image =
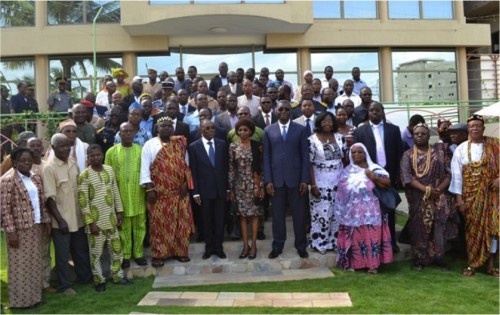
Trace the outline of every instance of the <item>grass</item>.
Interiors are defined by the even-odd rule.
[[[468,278],[461,275],[461,271],[466,264],[464,260],[456,260],[449,258],[450,271],[444,272],[434,267],[425,268],[421,273],[410,270],[410,261],[404,261],[382,266],[378,275],[372,277],[364,272],[349,273],[337,268],[332,268],[335,278],[280,282],[216,285],[155,289],[155,291],[161,291],[254,292],[348,292],[354,305],[350,308],[256,308],[248,307],[244,308],[148,306],[137,306],[138,302],[152,289],[153,277],[142,279],[134,279],[134,284],[130,286],[118,286],[109,284],[105,293],[96,293],[92,286],[74,285],[79,296],[69,297],[59,294],[43,293],[44,304],[35,310],[18,311],[4,310],[5,314],[28,314],[32,313],[51,314],[71,313],[76,314],[127,314],[131,312],[158,313],[222,314],[227,313],[253,314],[258,313],[294,313],[298,314],[323,313],[337,314],[386,313],[464,313],[499,314],[499,280],[479,272],[476,276]],[[2,233],[1,260],[0,270],[1,280],[1,303],[7,305],[7,279],[4,237]],[[398,218],[403,224],[405,218]]]

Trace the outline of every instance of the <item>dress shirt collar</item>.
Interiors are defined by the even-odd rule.
[[[278,122],[280,129],[280,133],[282,130],[284,125],[285,126],[286,126],[287,133],[288,132],[290,124],[290,120],[291,122],[290,118],[289,120],[286,124],[282,124],[279,120]]]

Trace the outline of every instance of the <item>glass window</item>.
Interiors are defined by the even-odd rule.
[[[71,24],[77,24],[92,23],[97,13],[102,6],[103,9],[97,20],[98,23],[120,23],[120,2],[118,1],[101,0],[95,1],[56,1],[52,0],[47,2],[47,13],[48,25]]]
[[[394,99],[396,102],[401,101],[417,103],[431,100],[435,103],[443,102],[456,101],[457,87],[456,58],[454,52],[409,51],[392,52],[393,75],[394,87]]]
[[[2,85],[6,85],[10,91],[10,95],[14,95],[17,94],[17,83],[22,81],[31,84],[35,84],[35,76],[34,59],[30,58],[25,59],[11,58],[2,58],[2,61],[0,63],[0,80]]]
[[[411,0],[406,1],[398,0],[389,0],[388,4],[389,12],[389,18],[394,19],[453,19],[453,4],[451,0],[444,1],[428,0]]]
[[[35,5],[34,1],[0,1],[0,27],[4,28],[5,27],[35,26]]]
[[[453,5],[452,1],[430,1],[426,0],[422,1],[423,13],[423,19],[453,19]]]
[[[76,100],[83,98],[84,93],[92,91],[91,82],[90,77],[94,75],[93,58],[92,56],[77,56],[73,57],[64,57],[60,58],[56,57],[49,59],[50,75],[50,91],[56,89],[55,82],[55,78],[60,77],[64,77],[68,78],[68,90],[70,90]],[[111,68],[122,67],[122,58],[117,56],[97,56],[97,76],[100,80],[106,75],[111,73]],[[96,94],[98,91],[94,91]]]
[[[180,64],[180,57],[179,53],[171,52],[170,54],[160,55],[139,55],[137,58],[137,69],[136,74],[147,78],[147,68],[153,68],[157,70],[158,74],[162,71],[166,71],[171,76],[175,76],[175,70]],[[184,70],[187,71],[187,69]]]
[[[378,52],[345,52],[311,51],[311,64],[313,73],[315,78],[324,79],[324,70],[326,66],[332,66],[334,70],[333,78],[337,79],[341,88],[345,80],[352,79],[352,67],[359,67],[361,71],[361,80],[365,81],[372,91],[374,101],[379,99],[379,63]]]
[[[297,87],[298,77],[297,52],[275,52],[271,51],[267,52],[259,51],[255,53],[255,69],[258,77],[261,68],[265,67],[269,68],[270,74],[268,79],[275,80],[275,74],[276,70],[280,69],[284,71],[285,75],[284,79],[290,82],[295,89],[296,85]]]
[[[313,3],[313,16],[317,19],[333,18],[340,19],[338,18],[353,19],[373,19],[377,17],[377,10],[376,1],[370,1],[344,0],[331,1],[315,0]]]

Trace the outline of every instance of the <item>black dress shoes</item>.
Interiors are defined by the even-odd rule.
[[[396,254],[400,252],[400,249],[398,245],[392,245],[392,248],[393,254]]]
[[[227,257],[227,255],[223,252],[225,251],[220,251],[215,254],[221,259],[226,259]]]
[[[308,252],[305,250],[299,250],[297,251],[299,256],[302,258],[308,258],[309,256]]]
[[[282,252],[281,251],[273,250],[269,253],[268,258],[270,259],[274,259],[279,256]]]
[[[122,269],[126,269],[130,267],[130,260],[128,259],[123,259],[122,263],[121,267],[122,265]]]
[[[211,257],[212,255],[212,253],[210,252],[205,252],[202,257],[203,260],[205,260]]]
[[[136,258],[134,259],[137,265],[142,266],[146,266],[147,264],[147,260],[143,257],[139,258]]]
[[[95,290],[98,292],[104,292],[106,290],[106,286],[105,283],[100,283],[95,286]]]

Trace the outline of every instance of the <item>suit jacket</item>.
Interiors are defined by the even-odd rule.
[[[226,130],[223,129],[216,126],[216,129],[214,138],[216,138],[225,141],[227,140],[227,134]],[[192,142],[193,142],[201,138],[201,132],[200,128],[197,128],[197,129],[191,132],[190,135],[189,141]],[[189,124],[188,127],[189,129]]]
[[[242,88],[241,84],[236,83],[236,92],[235,94],[237,97],[240,96],[244,94]],[[226,93],[228,95],[232,93],[231,89],[228,83],[226,86],[225,84],[222,88]]]
[[[225,198],[227,194],[228,184],[228,158],[227,147],[225,141],[215,138],[214,137],[215,161],[215,168],[211,163],[201,138],[199,139],[189,145],[188,151],[189,157],[189,165],[191,169],[194,184],[194,188],[192,192],[192,196],[199,195],[201,199],[208,199]]]
[[[252,119],[257,127],[259,127],[264,130],[267,126],[266,126],[264,118],[260,112],[258,112],[260,113],[252,117]],[[272,124],[278,121],[278,118],[276,114],[272,112],[271,113],[271,124]]]
[[[305,127],[291,121],[287,133],[286,141],[283,140],[278,121],[265,129],[263,151],[264,163],[264,182],[267,184],[272,182],[276,189],[285,185],[289,188],[298,187],[300,183],[309,183],[310,179],[309,166],[309,144],[307,138]]]
[[[306,120],[307,118],[303,115],[293,120],[295,122],[303,126],[306,126]],[[312,135],[310,134],[314,133],[314,125],[316,117],[316,116],[314,113],[313,116],[309,119],[311,119],[310,122],[311,129],[309,129],[308,135]]]
[[[123,98],[124,107],[122,107],[123,110],[126,105],[126,112],[128,113],[128,108],[132,103],[136,102],[135,95],[136,94],[132,93]]]
[[[223,129],[227,132],[234,128],[231,126],[231,122],[227,111],[223,111],[225,112],[220,112],[214,119],[214,123],[216,126],[217,127]]]
[[[210,81],[209,86],[209,90],[215,93],[216,94],[223,85],[222,82],[220,75],[215,75]]]
[[[301,109],[301,104],[302,102],[297,103],[299,104],[292,104],[292,119],[298,118],[299,117],[303,115]],[[313,104],[315,108],[315,112],[313,112],[317,115],[322,112],[324,112],[328,109],[327,108],[326,104],[322,104],[319,102],[315,100],[312,100]]]
[[[190,113],[195,111],[196,109],[196,107],[192,106],[192,105],[188,103],[190,102],[186,103],[188,107],[187,108],[187,113]],[[181,111],[179,107],[179,113],[183,115],[184,115]]]
[[[403,152],[403,147],[400,130],[398,126],[385,122],[384,123],[384,146],[386,157],[386,164],[385,169],[390,174],[391,183],[394,187],[398,187],[398,184],[400,176],[400,162]],[[354,130],[354,143],[359,142],[363,143],[366,147],[372,160],[373,161],[378,164],[375,138],[373,134],[372,126],[368,123],[368,124],[363,125]]]

